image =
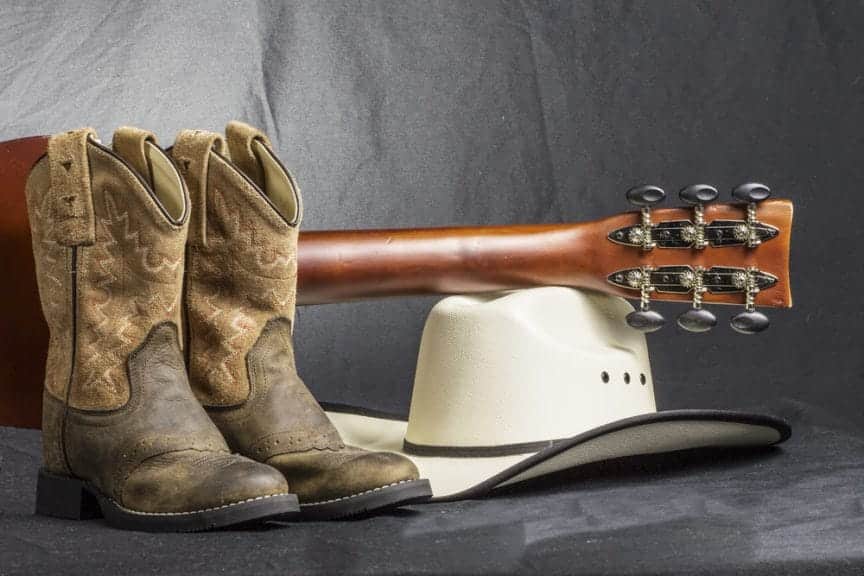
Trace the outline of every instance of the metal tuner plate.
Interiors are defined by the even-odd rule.
[[[676,265],[674,266],[663,266],[648,270],[641,268],[633,268],[618,270],[607,277],[608,283],[625,289],[639,291],[646,284],[653,288],[656,292],[686,294],[692,291],[697,282],[697,272],[689,265]],[[748,278],[760,291],[776,284],[778,279],[771,274],[757,270],[732,267],[714,266],[701,272],[701,286],[709,293],[746,293],[748,289]],[[647,273],[648,279],[643,278]]]
[[[753,243],[755,239],[760,243],[775,238],[779,233],[778,228],[759,222],[749,223],[743,220],[715,220],[704,226],[704,237],[710,246],[717,247],[738,246]],[[692,248],[697,238],[697,226],[689,220],[676,220],[656,223],[651,226],[651,236],[654,246],[661,248]],[[645,231],[643,225],[635,225],[615,229],[606,236],[612,242],[633,247],[642,247]]]

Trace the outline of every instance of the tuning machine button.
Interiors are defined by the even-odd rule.
[[[732,190],[732,196],[736,199],[749,204],[755,204],[763,201],[770,197],[771,191],[766,185],[759,183],[752,182],[748,183],[742,184]]]
[[[628,281],[631,285],[635,285],[640,291],[640,309],[627,314],[626,321],[630,327],[645,333],[653,332],[662,328],[666,322],[664,317],[659,313],[650,309],[650,295],[655,289],[651,280],[651,276],[652,268],[647,266],[639,269],[634,269],[629,273]]]
[[[755,310],[755,298],[760,290],[757,283],[756,274],[757,270],[751,267],[742,272],[739,280],[745,293],[745,311],[734,316],[730,321],[731,327],[736,331],[743,334],[755,334],[764,331],[769,327],[770,323],[769,319],[763,314]]]
[[[654,310],[647,309],[645,310],[638,310],[630,313],[626,318],[627,323],[630,327],[645,333],[657,331],[665,326],[666,320],[661,314]]]
[[[757,218],[756,212],[757,204],[769,198],[771,193],[769,188],[765,185],[760,183],[751,182],[737,186],[732,192],[733,198],[747,203],[747,208],[746,221],[735,228],[734,235],[736,239],[745,243],[747,247],[752,248],[759,246],[762,242],[759,236],[758,226],[760,223]]]
[[[768,328],[770,324],[769,319],[762,313],[754,310],[742,312],[733,317],[730,322],[731,327],[736,331],[743,334],[753,334],[761,332]]]
[[[687,282],[693,293],[692,308],[679,316],[676,323],[683,329],[690,332],[698,333],[705,332],[713,328],[717,323],[717,317],[711,312],[702,308],[702,295],[709,290],[704,285],[703,278],[704,268],[698,266],[693,268],[693,273],[687,272]]]
[[[639,243],[642,249],[647,251],[653,249],[656,245],[652,237],[651,207],[663,201],[666,195],[663,189],[656,186],[647,185],[630,189],[626,194],[627,200],[633,205],[640,208],[641,212],[641,223],[639,227],[634,227],[631,232],[635,237],[630,239]]]
[[[715,315],[706,309],[700,308],[693,308],[681,314],[677,320],[678,325],[683,329],[690,332],[699,333],[708,331],[717,325],[717,319]]]
[[[684,238],[692,242],[692,247],[696,249],[704,249],[709,243],[705,236],[704,205],[713,201],[717,198],[719,194],[716,188],[705,184],[695,184],[687,187],[679,191],[679,198],[686,203],[693,206],[693,225],[684,229]]]
[[[635,206],[642,208],[653,206],[663,201],[666,195],[664,189],[651,185],[646,185],[630,189],[626,194],[628,201]]]

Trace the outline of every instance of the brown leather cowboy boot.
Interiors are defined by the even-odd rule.
[[[292,336],[295,309],[298,230],[301,218],[301,198],[296,183],[274,155],[267,137],[243,123],[230,123],[227,129],[228,151],[221,136],[211,132],[181,131],[172,151],[190,190],[192,212],[187,253],[187,282],[184,301],[186,312],[186,351],[192,388],[234,451],[274,466],[284,473],[299,499],[305,517],[330,518],[347,516],[429,499],[431,492],[428,481],[418,479],[418,471],[411,461],[392,453],[365,451],[344,445],[334,428],[296,372]]]
[[[121,528],[157,531],[194,531],[226,526],[291,513],[299,508],[282,475],[273,468],[230,453],[223,438],[195,398],[188,383],[178,337],[189,201],[179,173],[149,133],[124,127],[115,134],[114,148],[125,152],[130,163],[97,142],[93,130],[83,129],[55,135],[49,140],[48,153],[34,167],[27,181],[26,192],[40,298],[51,335],[45,377],[43,419],[43,464],[37,488],[37,513],[75,519],[98,517],[101,512],[109,523]]]

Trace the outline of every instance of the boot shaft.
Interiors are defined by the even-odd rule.
[[[118,148],[135,144],[141,149],[141,160],[149,169],[142,174],[110,149],[97,142],[94,131],[87,129],[55,135],[49,141],[48,154],[35,165],[27,181],[26,192],[40,297],[50,336],[45,382],[46,393],[74,408],[99,411],[116,409],[127,403],[131,391],[125,364],[130,353],[139,346],[154,326],[164,321],[180,326],[184,248],[187,230],[188,201],[183,184],[170,160],[155,144],[151,134],[131,129],[120,129],[115,139]]]
[[[180,168],[190,193],[192,210],[187,252],[185,300],[187,330],[186,348],[190,380],[197,396],[205,406],[238,406],[249,397],[251,387],[246,358],[270,320],[283,319],[291,325],[295,314],[298,230],[301,218],[300,192],[293,178],[275,157],[265,135],[245,125],[232,122],[227,131],[228,146],[218,134],[189,130],[181,132],[172,150],[172,155]],[[286,365],[293,371],[294,362],[292,351]]]

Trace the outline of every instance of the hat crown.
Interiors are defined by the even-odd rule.
[[[427,318],[421,342],[405,441],[418,446],[453,448],[519,446],[565,438],[623,418],[656,411],[645,335],[627,327],[624,318],[633,309],[624,299],[565,287],[543,287],[512,292],[445,298],[435,305]]]

